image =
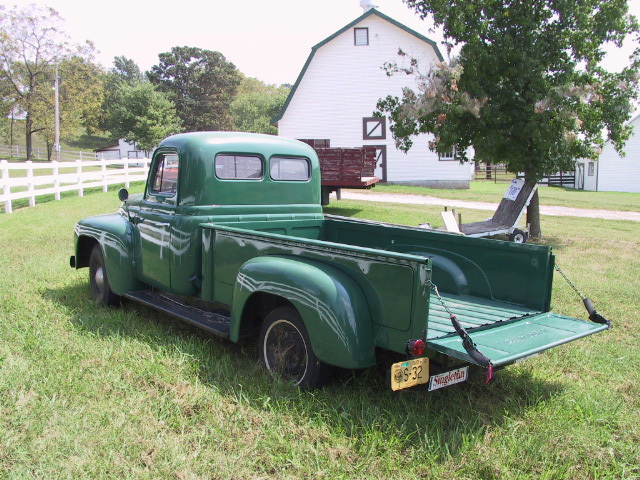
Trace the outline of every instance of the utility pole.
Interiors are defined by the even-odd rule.
[[[54,142],[55,160],[59,162],[60,158],[59,119],[59,86],[58,69],[58,65],[56,65],[55,73],[54,90],[54,118],[55,116],[54,125]]]

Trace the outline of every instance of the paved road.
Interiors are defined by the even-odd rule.
[[[446,199],[436,197],[404,194],[376,193],[363,193],[342,190],[341,198],[345,199],[389,203],[411,204],[422,205],[435,205],[482,210],[495,211],[498,205],[497,203],[480,202]],[[541,215],[558,216],[564,216],[594,218],[613,220],[627,220],[640,222],[640,212],[613,211],[609,210],[586,209],[556,206],[549,206],[541,205],[540,210]]]

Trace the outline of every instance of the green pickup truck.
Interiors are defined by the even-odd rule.
[[[242,133],[202,132],[175,135],[164,140],[154,153],[144,193],[130,196],[123,188],[119,194],[123,204],[117,213],[84,218],[75,227],[75,254],[70,261],[72,268],[88,267],[91,296],[104,305],[119,304],[121,297],[152,307],[235,342],[244,337],[257,337],[260,362],[269,370],[307,389],[320,386],[332,366],[353,369],[369,368],[393,351],[398,361],[390,365],[389,383],[394,390],[425,383],[430,391],[468,379],[470,365],[478,365],[490,380],[494,370],[559,345],[605,329],[610,325],[550,313],[554,259],[550,247],[465,237],[441,232],[326,215],[321,208],[320,168],[315,151],[304,143],[279,137]]]

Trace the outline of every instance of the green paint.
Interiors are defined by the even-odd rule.
[[[561,343],[602,330],[601,325],[549,314],[554,258],[549,247],[463,237],[440,232],[322,215],[320,203],[320,169],[315,151],[301,142],[265,135],[203,132],[172,136],[162,142],[153,159],[149,181],[143,194],[133,195],[117,213],[86,218],[76,225],[76,268],[87,266],[91,248],[98,243],[103,250],[112,291],[119,294],[151,287],[230,311],[230,339],[236,342],[247,329],[256,329],[255,314],[265,313],[266,305],[288,303],[297,309],[306,325],[314,352],[321,361],[348,368],[363,368],[376,364],[376,347],[403,353],[408,339],[427,336],[430,357],[439,353],[470,361],[443,308],[430,294],[430,281],[438,285],[449,305],[484,353],[500,366]],[[262,177],[248,180],[221,180],[215,173],[215,157],[220,154],[251,155],[264,161]],[[309,162],[312,178],[307,181],[274,181],[269,174],[270,160],[273,156],[303,158]],[[160,193],[151,184],[155,166],[166,153],[179,155],[179,172],[170,180],[177,185],[176,192]]]

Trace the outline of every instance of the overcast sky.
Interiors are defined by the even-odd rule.
[[[55,8],[65,20],[65,30],[75,43],[91,39],[98,51],[97,60],[109,69],[112,65],[113,57],[121,55],[133,59],[143,71],[158,63],[158,53],[169,51],[174,46],[192,46],[220,52],[244,74],[273,84],[294,83],[310,52],[311,48],[362,14],[359,0],[189,0],[171,1],[119,0],[84,2],[76,0],[9,0],[4,4],[23,6],[35,3]],[[443,54],[442,37],[439,33],[430,31],[430,23],[421,20],[399,0],[374,0],[378,10],[439,43]],[[612,48],[606,65],[608,69],[617,70],[627,62],[634,45],[630,43],[622,50]],[[630,7],[635,16],[640,16],[640,0],[629,0]]]

